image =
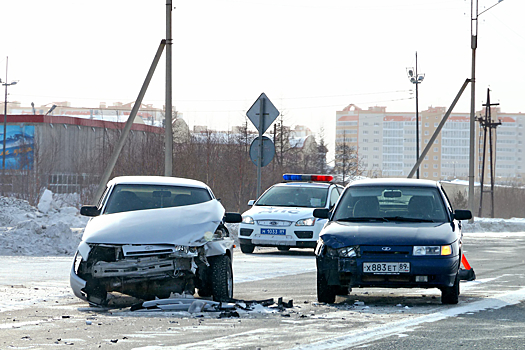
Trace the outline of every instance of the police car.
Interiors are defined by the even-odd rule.
[[[332,183],[333,176],[323,175],[283,174],[284,182],[276,184],[265,191],[256,201],[250,200],[247,204],[253,207],[241,215],[243,219],[239,226],[239,241],[242,253],[253,253],[255,246],[276,247],[284,252],[292,247],[303,248],[315,248],[321,228],[327,220],[315,218],[312,211],[317,208],[332,208],[343,190],[342,186]]]

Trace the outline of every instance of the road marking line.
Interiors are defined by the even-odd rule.
[[[513,305],[525,300],[525,288],[522,289],[494,296],[475,302],[457,306],[446,310],[408,320],[399,321],[383,326],[364,331],[356,332],[349,332],[341,336],[335,338],[319,340],[318,342],[292,348],[295,350],[306,350],[311,349],[320,350],[345,349],[351,346],[355,346],[364,344],[368,342],[384,338],[392,335],[406,332],[415,327],[423,323],[429,323],[439,321],[451,317],[455,317],[459,315],[491,309],[498,309],[506,306]]]

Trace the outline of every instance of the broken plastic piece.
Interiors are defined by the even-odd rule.
[[[289,300],[288,302],[283,302],[283,298],[281,296],[278,300],[278,307],[287,308],[293,308],[293,300]]]

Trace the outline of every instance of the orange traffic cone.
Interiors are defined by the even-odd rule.
[[[465,255],[462,255],[461,263],[463,264],[464,268],[465,269],[461,268],[459,270],[460,281],[461,280],[471,281],[476,279],[475,273],[474,271],[468,262]]]

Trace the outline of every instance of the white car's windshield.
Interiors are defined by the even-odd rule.
[[[397,187],[387,186],[355,186],[347,189],[344,193],[334,213],[333,220],[352,221],[356,221],[364,219],[378,219],[386,221],[420,221],[443,222],[448,221],[443,201],[437,189],[432,187],[410,186],[401,186]]]
[[[139,184],[120,184],[115,186],[109,197],[104,213],[107,214],[139,210],[173,207],[196,204],[210,201],[212,198],[210,194],[206,189],[200,188],[176,186]]]
[[[264,206],[303,207],[314,208],[325,207],[327,199],[328,189],[327,187],[317,187],[283,186],[274,186],[262,195],[260,199],[254,204],[258,206]]]

